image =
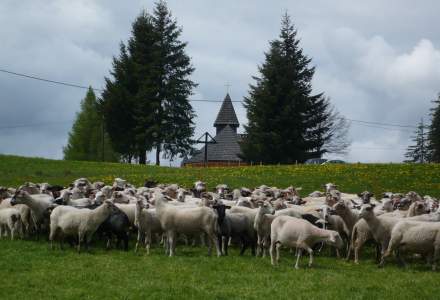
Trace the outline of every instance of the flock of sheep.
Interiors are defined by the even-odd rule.
[[[175,184],[163,185],[148,180],[143,187],[136,188],[124,180],[117,178],[111,187],[101,182],[92,183],[85,178],[79,178],[68,187],[26,183],[17,189],[0,187],[0,237],[8,236],[26,238],[48,234],[52,249],[54,241],[58,241],[62,249],[64,240],[76,246],[79,253],[84,245],[87,250],[93,236],[105,238],[109,249],[113,242],[127,250],[130,233],[137,233],[135,252],[143,244],[148,254],[153,241],[163,244],[167,255],[174,256],[177,242],[200,243],[208,246],[209,255],[214,244],[218,256],[228,255],[228,246],[232,244],[240,246],[240,256],[250,247],[253,255],[265,257],[269,249],[272,265],[278,264],[281,247],[296,249],[297,259],[294,267],[298,269],[303,250],[309,254],[309,267],[313,262],[313,254],[326,244],[335,249],[335,255],[340,258],[340,252],[345,249],[347,260],[354,251],[354,260],[358,264],[360,250],[366,242],[373,241],[376,245],[378,266],[383,266],[387,257],[394,254],[400,264],[405,265],[401,255],[406,252],[426,260],[435,271],[440,248],[440,212],[437,199],[428,196],[422,197],[415,192],[401,194],[385,193],[382,199],[376,200],[370,192],[366,191],[357,195],[338,192],[336,184],[327,183],[324,192],[317,191],[304,198],[299,196],[300,188],[290,187],[283,189],[263,185],[252,190],[245,188],[230,190],[226,184],[218,185],[214,192],[207,191],[206,185],[198,180],[190,191]]]

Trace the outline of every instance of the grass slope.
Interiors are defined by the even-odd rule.
[[[67,185],[79,177],[86,177],[93,181],[100,180],[110,185],[115,177],[121,177],[136,185],[142,185],[145,179],[154,179],[163,183],[178,183],[188,187],[192,185],[195,180],[204,180],[211,189],[220,183],[226,183],[233,187],[253,187],[263,184],[284,187],[291,185],[303,187],[303,195],[320,188],[321,185],[327,182],[333,182],[338,184],[340,190],[347,192],[360,192],[364,190],[369,190],[379,194],[386,191],[403,192],[414,190],[422,194],[440,197],[440,164],[371,164],[321,165],[260,166],[233,168],[175,168],[108,163],[68,161],[63,161],[0,155],[0,186],[17,186],[27,181]]]
[[[324,255],[315,258],[315,268],[296,270],[292,269],[293,257],[287,251],[283,251],[280,267],[273,268],[268,258],[238,257],[235,249],[229,257],[207,257],[206,250],[199,247],[177,247],[177,257],[169,258],[164,256],[162,249],[155,247],[149,257],[143,253],[136,254],[131,250],[126,253],[118,250],[104,251],[102,245],[95,245],[91,253],[77,254],[73,249],[50,251],[46,241],[16,241],[0,240],[0,299],[145,299],[236,299],[243,298],[290,299],[294,298],[321,299],[374,299],[381,298],[404,299],[435,299],[439,291],[440,274],[432,272],[418,260],[412,262],[408,269],[399,269],[392,259],[385,269],[379,269],[373,264],[371,249],[366,250],[359,266]],[[234,168],[184,169],[103,163],[71,162],[8,156],[0,156],[0,186],[16,186],[26,181],[66,184],[79,177],[87,177],[92,180],[102,180],[110,184],[115,177],[122,177],[137,185],[142,184],[145,178],[152,178],[162,182],[175,182],[188,186],[197,179],[205,180],[210,187],[225,182],[234,187],[245,186],[253,187],[263,183],[283,187],[293,184],[304,187],[304,194],[317,189],[321,184],[329,181],[337,183],[342,191],[355,192],[367,189],[377,192],[415,190],[423,194],[440,195],[440,165],[403,165],[399,164],[311,166],[273,166]],[[307,258],[303,258],[302,266],[306,265]]]

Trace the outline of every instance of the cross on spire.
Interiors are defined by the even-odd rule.
[[[231,85],[231,83],[230,85],[227,81],[225,85],[225,86],[227,90],[227,93],[229,93]]]

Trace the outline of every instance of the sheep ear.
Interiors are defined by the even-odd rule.
[[[302,189],[302,187],[299,187],[294,189],[297,191],[301,191]]]
[[[226,209],[230,209],[232,207],[230,206],[225,206]]]

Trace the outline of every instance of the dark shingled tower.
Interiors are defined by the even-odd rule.
[[[231,165],[237,165],[241,163],[240,152],[241,154],[239,143],[241,136],[237,133],[237,129],[240,125],[234,109],[230,95],[228,93],[223,101],[220,110],[214,123],[214,127],[216,128],[215,144],[209,144],[207,154],[208,165],[212,166]],[[186,166],[194,165],[195,166],[204,164],[204,154],[205,146],[192,157],[183,161],[182,164]]]

